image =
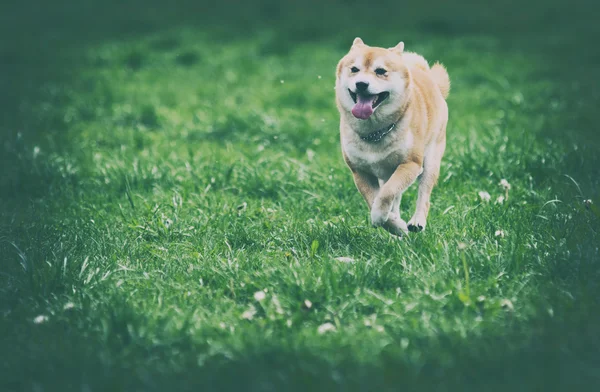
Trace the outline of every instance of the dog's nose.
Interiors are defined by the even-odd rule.
[[[357,82],[356,84],[356,88],[357,92],[362,92],[366,91],[369,85],[369,83],[363,82]]]

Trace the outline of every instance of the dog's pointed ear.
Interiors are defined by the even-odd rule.
[[[358,37],[356,37],[353,42],[352,46],[354,47],[356,46],[365,45],[362,39]]]
[[[404,52],[404,42],[400,41],[395,47],[389,49],[392,51],[396,52],[400,54]]]

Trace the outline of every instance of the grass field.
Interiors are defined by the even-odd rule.
[[[501,2],[493,4],[380,2],[377,9],[356,1],[312,2],[296,5],[271,1],[250,4],[185,2],[178,6],[148,2],[9,2],[0,6],[0,324],[0,391],[196,390],[303,391],[312,390],[375,391],[553,390],[590,391],[600,387],[600,137],[598,132],[600,32],[591,2]],[[383,231],[370,228],[368,211],[341,157],[333,87],[335,65],[358,34],[370,45],[391,46],[403,39],[408,49],[446,64],[452,80],[447,149],[426,232],[398,241]],[[415,187],[401,201],[405,220],[414,210]],[[512,186],[508,192],[499,184],[504,178]],[[478,195],[488,191],[489,203]]]

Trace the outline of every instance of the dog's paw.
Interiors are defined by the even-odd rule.
[[[384,227],[387,231],[396,236],[401,237],[409,232],[408,226],[406,222],[400,218],[400,216],[396,214],[390,214],[389,218]]]
[[[373,227],[380,227],[384,225],[388,220],[390,213],[388,210],[387,212],[381,208],[377,208],[373,207],[371,211],[371,222]]]
[[[415,215],[409,220],[408,225],[408,230],[412,232],[420,232],[425,230],[426,224],[426,218]]]

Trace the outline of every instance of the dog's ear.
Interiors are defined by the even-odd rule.
[[[353,42],[352,47],[358,46],[365,45],[362,39],[358,37],[356,37]]]
[[[400,54],[404,52],[404,42],[400,41],[395,47],[388,49],[390,50]]]

